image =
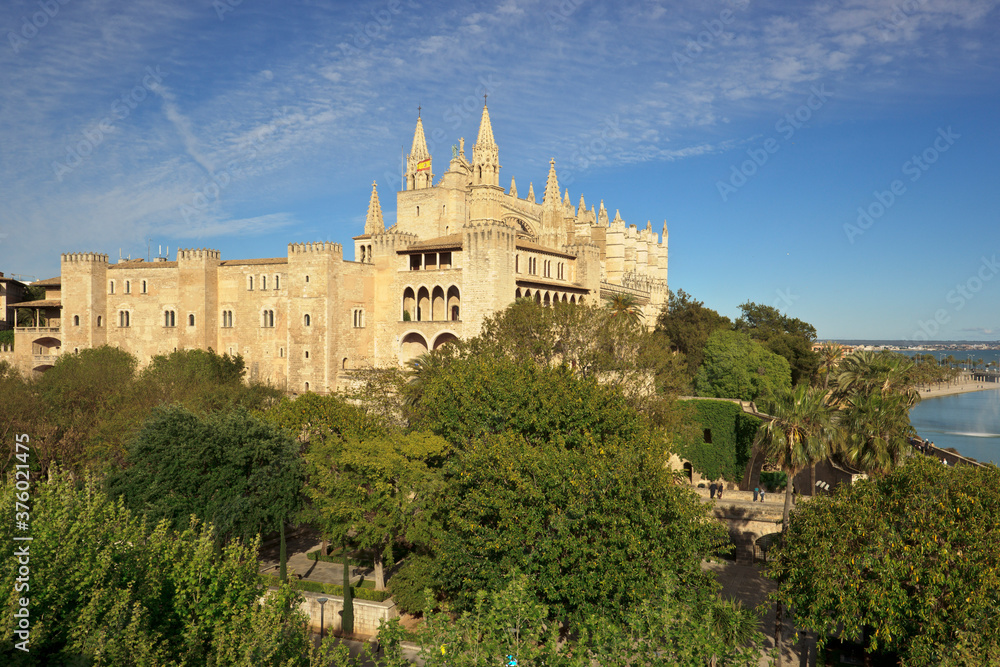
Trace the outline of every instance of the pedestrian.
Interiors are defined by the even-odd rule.
[[[721,501],[723,494],[723,484],[719,483],[717,490],[717,496]]]
[[[710,493],[710,498],[714,499],[716,495],[717,487],[716,483],[712,482],[709,487]]]
[[[760,494],[760,488],[755,486],[753,498],[753,502],[757,502],[758,498]]]
[[[765,493],[765,489],[762,488],[760,491],[760,502],[763,503],[764,503]]]

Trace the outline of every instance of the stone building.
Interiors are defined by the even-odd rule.
[[[16,329],[15,362],[26,371],[43,371],[56,355],[108,343],[137,355],[141,362],[175,349],[198,348],[244,355],[251,379],[270,382],[291,392],[337,390],[349,382],[352,368],[400,363],[454,340],[477,335],[485,318],[521,297],[542,302],[594,303],[622,292],[634,296],[651,323],[667,297],[666,227],[661,238],[648,224],[642,229],[626,224],[617,212],[612,220],[604,206],[572,205],[568,190],[561,197],[554,160],[550,165],[541,203],[536,201],[532,184],[522,198],[512,178],[509,190],[500,185],[500,162],[488,109],[485,105],[470,162],[461,138],[442,177],[436,178],[419,116],[397,201],[395,225],[386,226],[374,183],[363,233],[354,238],[354,261],[345,259],[340,243],[291,243],[284,258],[224,259],[218,249],[181,249],[172,262],[167,257],[109,263],[107,254],[63,253],[60,276],[46,301],[20,305],[48,309],[46,330]]]

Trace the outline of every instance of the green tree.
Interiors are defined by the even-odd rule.
[[[684,355],[688,369],[688,376],[692,382],[703,360],[703,351],[711,334],[720,329],[729,329],[733,326],[730,319],[707,307],[682,290],[676,292],[668,291],[667,304],[657,319],[657,330],[665,334],[673,350]]]
[[[853,637],[868,635],[870,650],[898,652],[903,665],[994,665],[1000,657],[1000,627],[996,622],[996,610],[1000,604],[1000,557],[994,533],[1000,522],[1000,474],[996,467],[946,466],[924,457],[915,457],[883,476],[840,487],[834,495],[815,498],[796,511],[783,545],[778,547],[771,575],[783,581],[777,596],[792,611],[797,627],[825,635]]]
[[[112,497],[122,496],[127,507],[146,514],[151,521],[167,520],[176,530],[185,525],[192,514],[214,525],[222,539],[238,537],[248,540],[262,532],[274,530],[298,511],[303,480],[298,444],[281,430],[240,410],[201,418],[182,407],[157,408],[143,427],[129,451],[125,467],[109,476],[107,486]]]
[[[611,321],[615,323],[619,323],[623,326],[630,328],[642,326],[643,314],[638,300],[634,295],[626,293],[614,293],[608,301],[605,307],[611,312]]]
[[[812,350],[812,346],[816,340],[817,334],[813,326],[797,318],[791,318],[781,313],[777,308],[748,301],[740,306],[742,315],[734,324],[734,329],[748,334],[755,340],[760,341],[771,351],[782,356],[789,362],[793,385],[811,379],[819,368],[820,356]]]
[[[820,360],[820,369],[824,372],[823,381],[823,387],[824,391],[828,390],[830,375],[837,366],[844,355],[844,348],[840,345],[831,341],[826,341],[819,350]]]
[[[769,351],[744,333],[726,330],[718,330],[709,337],[704,353],[704,362],[697,375],[695,385],[698,395],[707,397],[734,398],[749,401],[768,402],[791,390],[791,377],[788,362],[782,357]]]
[[[86,475],[79,484],[56,468],[50,482],[34,484],[31,490],[31,542],[14,542],[13,537],[25,535],[14,524],[16,495],[13,480],[4,484],[1,501],[0,536],[8,544],[23,545],[28,553],[30,577],[17,588],[18,558],[4,558],[0,564],[0,583],[7,592],[2,608],[3,624],[0,660],[6,664],[42,665],[61,664],[126,665],[308,665],[311,648],[296,595],[286,588],[262,600],[264,589],[258,572],[257,543],[232,542],[220,549],[212,529],[194,520],[177,533],[164,522],[155,527],[105,495],[94,478]],[[15,648],[19,598],[27,598],[30,617],[30,653]],[[249,658],[269,656],[256,662]]]
[[[708,585],[699,563],[727,539],[722,524],[705,521],[703,508],[694,493],[675,484],[666,463],[663,445],[649,434],[626,438],[589,436],[570,447],[565,439],[540,440],[511,432],[474,439],[449,469],[448,483],[440,497],[444,526],[437,548],[442,585],[461,609],[472,609],[478,590],[493,590],[514,569],[530,577],[532,590],[554,618],[579,620],[595,614],[621,620],[629,609],[660,592],[664,575],[694,587]]]
[[[421,433],[399,434],[367,440],[346,439],[343,443],[312,443],[306,453],[308,480],[305,491],[310,501],[309,515],[328,541],[348,543],[374,555],[376,590],[385,590],[385,569],[394,565],[393,548],[413,527],[429,495],[435,487],[436,470],[449,448],[448,443],[438,436]]]

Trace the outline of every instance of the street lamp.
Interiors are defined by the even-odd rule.
[[[328,598],[324,597],[317,598],[317,602],[321,605],[321,627],[320,638],[322,642],[324,635],[324,608],[326,602],[328,602]]]

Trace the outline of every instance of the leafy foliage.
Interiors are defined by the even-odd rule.
[[[759,418],[744,413],[738,405],[726,401],[690,400],[683,403],[692,409],[691,421],[698,425],[694,437],[682,443],[676,452],[683,458],[691,462],[693,468],[707,479],[722,479],[738,482],[742,479],[746,465],[749,460],[755,435],[761,422]],[[707,443],[704,438],[704,430],[710,430],[712,443]]]
[[[742,315],[734,324],[734,329],[746,333],[763,344],[771,351],[782,356],[789,362],[792,384],[796,385],[803,381],[808,382],[817,372],[820,362],[820,356],[811,350],[817,336],[815,327],[797,318],[792,318],[782,314],[776,307],[749,302],[740,305]]]
[[[996,622],[996,610],[1000,605],[1000,553],[995,536],[1000,520],[1000,472],[994,467],[946,467],[924,457],[917,457],[882,476],[839,488],[834,496],[816,498],[796,511],[771,575],[784,581],[778,594],[793,612],[797,626],[822,633],[858,637],[867,626],[872,649],[898,652],[907,666],[992,664],[1000,653],[1000,627]]]
[[[33,487],[31,535],[29,587],[16,591],[17,558],[5,558],[0,564],[0,584],[8,593],[3,605],[3,643],[0,658],[8,664],[45,665],[52,664],[134,665],[309,665],[311,648],[295,595],[286,589],[259,602],[265,590],[257,573],[257,544],[234,541],[219,549],[212,529],[194,520],[180,532],[171,531],[164,521],[154,529],[122,505],[109,499],[91,476],[78,483],[56,470],[50,482]],[[30,598],[31,628],[30,654],[14,649],[15,611],[18,597]],[[8,544],[14,544],[14,483],[6,483],[0,501],[0,536]]]
[[[112,497],[122,496],[127,507],[146,514],[153,522],[165,519],[176,529],[183,527],[192,514],[215,525],[220,536],[227,538],[234,536],[249,540],[261,532],[275,529],[299,508],[303,475],[298,455],[299,445],[282,431],[241,411],[211,415],[203,419],[184,408],[158,408],[144,426],[129,452],[126,467],[109,476],[107,486]]]
[[[657,320],[657,330],[666,335],[672,348],[684,356],[688,369],[688,377],[692,382],[703,360],[703,351],[711,334],[720,329],[730,329],[733,323],[726,317],[707,307],[682,290],[675,292],[669,291],[667,303]]]
[[[444,588],[462,609],[471,609],[477,590],[491,590],[513,569],[529,576],[532,590],[557,618],[581,619],[596,613],[619,619],[643,600],[659,594],[663,575],[675,576],[687,585],[705,585],[699,562],[725,539],[724,527],[708,520],[695,494],[672,483],[661,446],[648,436],[602,440],[590,437],[569,447],[560,438],[539,442],[511,432],[475,439],[459,456],[441,499],[446,522],[439,543],[440,573]]]
[[[695,388],[701,397],[735,398],[748,401],[768,402],[791,390],[791,377],[788,362],[782,357],[769,351],[745,334],[736,331],[718,330],[710,336],[704,352],[705,360],[698,372],[695,382]]]

